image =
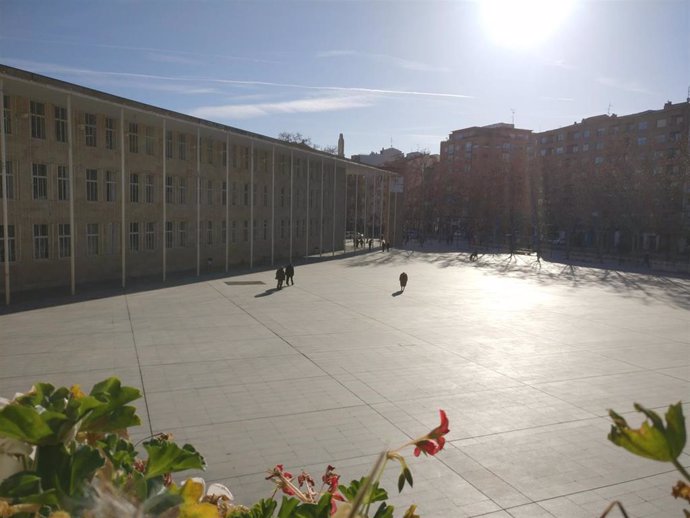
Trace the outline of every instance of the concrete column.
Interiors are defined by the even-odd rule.
[[[290,223],[289,234],[290,232],[289,241],[289,259],[292,263],[293,249],[293,186],[294,164],[294,159],[293,152],[291,149],[290,156]]]
[[[321,177],[320,188],[321,194],[320,199],[321,197],[320,204],[320,223],[319,227],[320,231],[320,237],[319,256],[322,257],[323,245],[323,212],[324,190],[324,164],[322,159],[321,164]]]
[[[272,169],[271,202],[271,265],[274,265],[274,258],[275,236],[275,144],[272,147]]]
[[[197,207],[196,230],[196,275],[200,277],[200,250],[201,242],[200,199],[201,182],[200,173],[200,128],[197,126],[196,159],[196,203]]]
[[[162,203],[163,207],[162,228],[162,250],[163,254],[162,275],[163,280],[165,283],[167,271],[167,189],[167,122],[164,117],[162,126],[163,136],[163,155],[162,160],[163,170]]]
[[[226,133],[226,151],[225,155],[226,163],[226,190],[225,199],[226,205],[225,218],[226,222],[225,243],[225,272],[229,272],[229,248],[230,240],[229,242],[230,223],[229,218],[230,196],[229,168],[230,162],[230,152],[229,133]]]
[[[120,109],[120,131],[121,153],[121,262],[122,278],[121,280],[122,288],[126,288],[126,237],[127,235],[125,225],[125,202],[126,196],[125,185],[126,187],[125,178],[126,174],[125,167],[125,135],[124,128],[125,124],[124,113],[124,109]]]
[[[250,226],[249,230],[250,236],[250,269],[253,268],[254,250],[254,198],[255,194],[254,189],[254,142],[251,140],[250,147],[250,211]]]
[[[3,264],[4,280],[5,302],[6,306],[10,304],[10,295],[9,248],[9,232],[8,209],[8,201],[6,162],[7,157],[6,148],[6,140],[4,118],[4,88],[3,81],[0,79],[0,108],[2,111],[2,117],[0,121],[0,143],[2,147],[1,158],[2,163],[0,164],[2,187],[3,234],[4,258]],[[15,235],[15,244],[17,238]]]
[[[309,242],[310,220],[309,222],[310,214],[310,204],[311,200],[310,183],[311,172],[310,165],[310,159],[311,158],[307,157],[307,177],[306,198],[307,196],[306,205],[307,210],[306,223],[305,248],[305,257],[309,256]]]
[[[70,286],[71,294],[74,295],[76,291],[75,251],[76,247],[76,230],[75,225],[74,202],[75,193],[74,180],[73,147],[74,143],[72,123],[71,95],[67,94],[67,125],[68,147],[69,202],[70,224]]]

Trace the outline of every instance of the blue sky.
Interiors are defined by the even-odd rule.
[[[124,0],[0,0],[0,59],[2,63],[140,101],[275,137],[282,131],[302,133],[318,145],[335,145],[340,131],[345,135],[346,156],[393,146],[407,152],[426,149],[438,153],[439,143],[454,129],[513,120],[517,126],[538,131],[559,127],[609,110],[620,115],[661,108],[666,100],[685,101],[690,85],[690,0],[479,0],[475,1],[335,0],[302,1]]]

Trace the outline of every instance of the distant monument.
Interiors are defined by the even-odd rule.
[[[340,133],[339,136],[337,148],[337,155],[340,157],[344,157],[344,138],[342,133]]]

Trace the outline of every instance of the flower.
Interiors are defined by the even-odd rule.
[[[265,480],[272,480],[276,484],[277,488],[281,489],[283,493],[289,496],[294,496],[296,493],[291,482],[293,475],[289,472],[285,471],[282,464],[278,464],[269,472],[269,476]]]
[[[25,442],[12,438],[0,436],[0,481],[10,477],[12,475],[26,469],[25,464],[33,452],[33,446]],[[0,408],[2,408],[11,402],[0,397]]]
[[[183,499],[178,518],[217,518],[219,515],[219,510],[221,506],[226,507],[232,504],[233,496],[227,487],[216,483],[210,485],[207,490],[205,480],[199,477],[193,477],[184,482],[180,494]]]
[[[414,455],[419,456],[422,452],[426,455],[434,455],[443,449],[445,442],[445,436],[449,431],[449,421],[444,410],[440,410],[441,424],[426,435],[421,437],[413,442],[415,446]]]

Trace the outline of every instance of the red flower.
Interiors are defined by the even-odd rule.
[[[419,456],[422,451],[426,455],[434,455],[443,449],[445,442],[445,436],[449,431],[449,421],[444,410],[440,410],[441,421],[440,425],[424,436],[413,442],[415,445],[414,455]]]
[[[328,485],[328,492],[335,495],[336,491],[337,492],[340,475],[334,472],[335,467],[329,465],[325,473],[322,478],[324,484]]]
[[[295,491],[286,482],[292,480],[293,476],[290,472],[284,471],[284,468],[282,464],[278,464],[269,472],[269,476],[265,480],[273,480],[277,487],[281,489],[283,492],[289,496],[295,496]]]

